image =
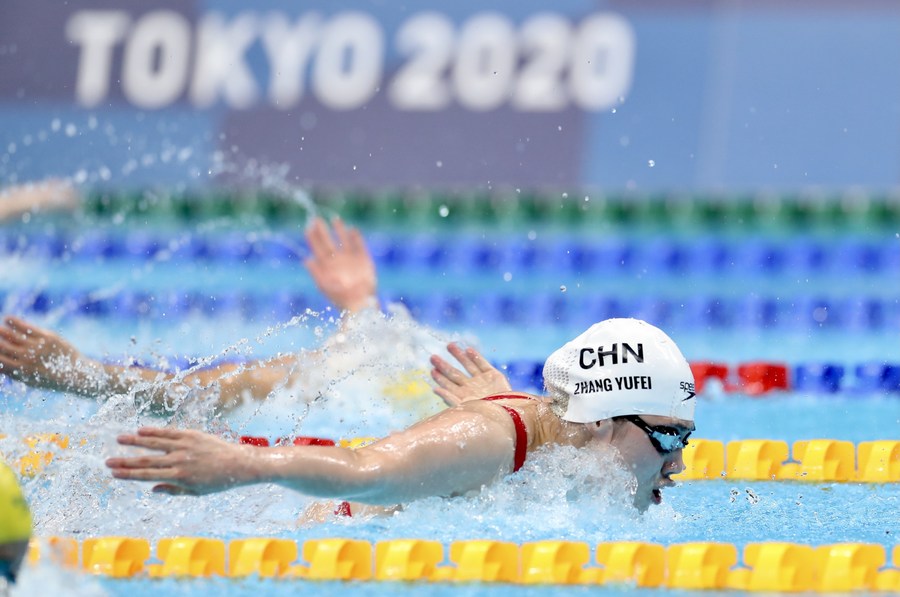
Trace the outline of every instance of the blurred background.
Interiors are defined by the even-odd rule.
[[[539,364],[552,349],[594,321],[615,315],[643,317],[671,332],[691,361],[776,361],[788,367],[796,389],[835,392],[854,387],[895,392],[900,382],[897,353],[900,183],[900,82],[896,70],[900,8],[890,3],[691,1],[441,3],[331,2],[77,2],[8,0],[0,27],[0,181],[9,189],[52,178],[76,190],[63,215],[48,214],[54,201],[11,212],[0,249],[7,257],[2,283],[4,311],[31,314],[57,328],[84,335],[85,350],[121,356],[121,338],[135,336],[136,353],[188,357],[215,355],[235,339],[258,334],[261,327],[325,305],[301,268],[302,228],[309,214],[341,215],[362,229],[378,262],[383,300],[404,304],[418,321],[449,333],[466,334],[527,383],[540,386]],[[212,319],[217,325],[186,326],[190,318]],[[257,355],[284,348],[275,341],[257,349]]]
[[[167,412],[162,422],[126,396],[104,403],[39,391],[0,378],[0,449],[21,468],[38,535],[97,536],[251,535],[468,538],[687,541],[871,542],[895,549],[897,485],[771,483],[772,474],[693,483],[666,494],[667,504],[640,519],[583,491],[581,463],[556,460],[532,473],[546,483],[511,481],[474,499],[416,503],[404,515],[370,524],[358,519],[298,529],[292,525],[305,497],[271,486],[186,502],[111,482],[101,459],[114,451],[115,433],[149,422],[279,437],[305,434],[339,438],[379,436],[444,406],[431,392],[427,356],[453,338],[477,346],[521,389],[540,391],[545,356],[598,320],[619,316],[641,317],[668,331],[692,364],[702,402],[697,410],[697,436],[720,443],[763,438],[785,443],[820,438],[843,441],[841,470],[855,474],[851,443],[879,440],[894,482],[898,477],[900,275],[900,3],[876,0],[661,0],[456,2],[167,0],[2,0],[0,21],[0,309],[58,331],[93,358],[179,370],[225,360],[260,359],[323,345],[338,320],[304,269],[304,228],[312,215],[341,216],[362,231],[377,263],[381,304],[394,317],[366,329],[345,362],[313,370],[316,391],[281,394],[237,414]],[[48,431],[73,437],[71,449],[44,444],[37,458],[29,438]],[[120,594],[144,594],[123,582]]]

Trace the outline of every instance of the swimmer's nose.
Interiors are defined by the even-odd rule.
[[[678,449],[670,454],[663,467],[664,471],[667,475],[672,475],[681,473],[687,468],[683,460],[683,449]]]

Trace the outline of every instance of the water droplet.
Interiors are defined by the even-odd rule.
[[[530,241],[532,241],[536,240],[537,236],[537,232],[534,230],[529,230],[527,237]],[[898,234],[898,237],[900,237],[900,234]]]
[[[655,160],[651,160],[653,159],[649,160],[648,161],[648,166],[652,168],[655,167]]]
[[[437,160],[439,161],[436,161],[436,165],[439,169],[440,168],[444,165],[443,164],[441,160]]]
[[[617,109],[616,108],[612,108],[611,112],[614,114],[617,113]]]
[[[560,291],[563,293],[567,292],[567,286],[563,285],[560,286]]]
[[[505,282],[508,282],[512,280],[512,276],[513,277],[511,272],[506,272],[503,274],[503,278]]]
[[[563,129],[562,125],[559,125],[558,128],[559,131],[562,131]]]
[[[55,132],[59,130],[61,126],[61,121],[57,118],[58,119],[53,119],[51,122],[51,130]]]
[[[447,205],[441,205],[439,208],[438,212],[440,216],[440,217],[445,218],[449,215],[450,211]]]
[[[77,132],[77,128],[74,124],[70,123],[68,124],[67,124],[65,128],[65,132],[66,136],[71,137],[75,136]]]

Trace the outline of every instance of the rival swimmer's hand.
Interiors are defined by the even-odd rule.
[[[332,235],[327,225],[322,219],[316,217],[306,231],[306,236],[312,255],[304,262],[317,287],[329,300],[342,310],[355,312],[377,304],[376,294],[377,282],[375,264],[359,231],[353,228],[346,227],[340,218],[334,218],[333,227],[336,240]]]
[[[163,452],[154,455],[108,458],[106,463],[115,478],[127,480],[150,481],[161,482],[152,488],[154,492],[176,495],[202,495],[220,491],[255,481],[252,471],[252,451],[258,448],[227,442],[215,436],[194,430],[186,430],[144,427],[138,430],[137,434],[120,436],[116,439],[120,445],[135,446]]]
[[[16,317],[8,316],[0,327],[0,374],[34,387],[60,391],[82,391],[91,372],[99,372],[103,369],[96,363],[82,356],[76,348],[60,336],[48,330],[42,329]]]
[[[439,387],[434,392],[450,406],[456,406],[470,400],[476,400],[492,395],[506,392],[512,389],[506,376],[490,364],[478,351],[471,347],[464,350],[454,343],[450,343],[447,348],[450,353],[464,368],[468,376],[437,355],[432,355],[430,361],[434,368],[430,374]]]

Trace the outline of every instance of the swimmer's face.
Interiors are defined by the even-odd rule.
[[[662,489],[674,485],[671,476],[683,471],[685,467],[682,457],[682,449],[677,449],[665,455],[658,451],[645,431],[633,423],[626,420],[615,420],[611,442],[617,449],[625,464],[636,477],[637,487],[633,502],[640,512],[646,511],[652,505],[662,503]],[[660,416],[643,415],[639,418],[651,426],[667,426],[674,427],[685,433],[695,428],[692,422]]]

